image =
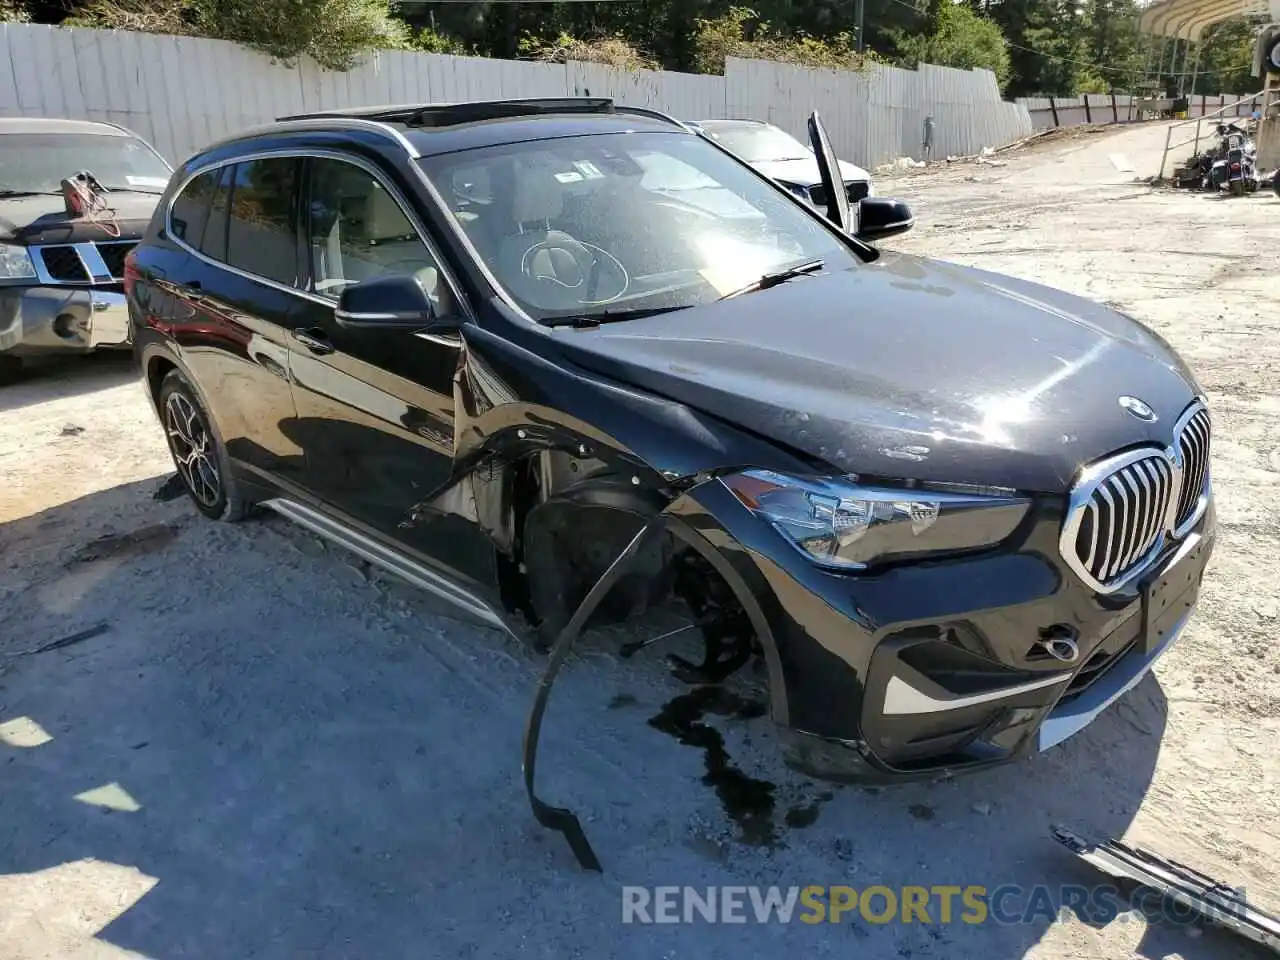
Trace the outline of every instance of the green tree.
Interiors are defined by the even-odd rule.
[[[306,54],[325,67],[340,70],[350,69],[365,53],[384,48],[404,48],[410,40],[404,24],[391,16],[390,0],[90,0],[65,21],[72,25],[203,36],[233,41],[264,52],[280,62],[291,63]]]
[[[1215,95],[1224,93],[1246,95],[1262,90],[1263,80],[1251,74],[1254,46],[1261,21],[1250,19],[1238,19],[1217,24],[1207,30],[1202,38],[1195,89],[1197,94]],[[1193,48],[1192,61],[1196,57]]]
[[[994,73],[1003,88],[1010,76],[1010,56],[1003,34],[995,23],[978,15],[968,7],[941,0],[936,10],[930,12],[932,33],[899,33],[894,39],[900,60],[910,67],[925,63],[962,68],[986,68]]]
[[[1147,46],[1138,30],[1139,10],[1135,0],[1088,0],[1084,10],[1085,41],[1083,45],[1083,52],[1090,65],[1081,67],[1078,83],[1080,92],[1102,93],[1129,89],[1142,74]]]
[[[730,57],[769,60],[830,69],[862,70],[875,58],[869,53],[858,53],[854,35],[846,31],[823,39],[803,33],[786,33],[760,17],[755,10],[743,7],[732,7],[724,16],[697,20],[694,44],[694,68],[701,73],[719,74],[724,72],[726,59]]]
[[[1087,55],[1088,24],[1079,0],[971,0],[971,6],[997,23],[1009,44],[1010,79],[1005,91],[1007,96],[1044,95],[1070,95],[1075,93]]]
[[[16,0],[0,0],[0,22],[27,22],[30,18],[28,12],[23,4]]]

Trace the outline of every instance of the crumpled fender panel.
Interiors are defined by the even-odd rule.
[[[495,451],[516,454],[519,450],[558,446],[573,450],[585,443],[589,453],[610,452],[649,472],[640,481],[657,485],[742,465],[789,471],[811,467],[773,443],[669,399],[582,370],[553,353],[554,341],[539,333],[537,341],[519,345],[471,325],[462,332],[463,348],[455,381],[455,477]]]

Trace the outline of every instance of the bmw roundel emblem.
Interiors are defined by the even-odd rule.
[[[1157,416],[1152,408],[1139,398],[1125,395],[1118,398],[1119,405],[1127,412],[1139,420],[1146,422],[1153,422],[1157,420]]]

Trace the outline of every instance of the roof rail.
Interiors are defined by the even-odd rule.
[[[332,121],[343,121],[359,128],[378,132],[392,139],[414,159],[418,159],[422,155],[402,133],[384,122],[380,122],[370,118],[340,111],[329,113],[322,113],[288,116],[277,118],[276,123],[286,123],[325,119]],[[243,136],[264,132],[272,127],[268,124],[244,131],[229,139],[237,139]]]
[[[622,105],[615,105],[614,109],[617,113],[638,115],[661,120],[691,132],[697,132],[689,124],[663,112],[647,108]]]
[[[385,123],[401,123],[408,126],[425,127],[447,126],[493,119],[512,118],[545,114],[582,113],[608,114],[615,111],[613,100],[607,98],[576,97],[572,98],[540,98],[444,103],[396,105],[340,109],[278,118],[280,122],[314,119],[355,119]]]

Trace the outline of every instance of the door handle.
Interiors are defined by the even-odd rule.
[[[335,349],[321,331],[310,329],[299,329],[293,331],[293,336],[296,341],[304,346],[312,353],[318,355],[332,354]]]

